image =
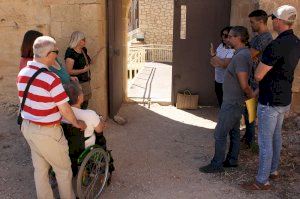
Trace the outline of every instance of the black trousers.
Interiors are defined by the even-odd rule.
[[[222,85],[224,84],[220,83],[219,83],[215,81],[215,91],[217,98],[220,109],[223,101],[223,90]]]

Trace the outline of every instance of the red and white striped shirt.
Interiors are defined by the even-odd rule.
[[[22,118],[30,121],[37,124],[43,125],[47,125],[60,123],[62,117],[57,106],[69,101],[69,99],[61,83],[60,79],[57,75],[50,71],[40,73],[34,80],[30,86],[23,110],[21,114]],[[27,66],[22,69],[19,73],[17,79],[18,94],[21,104],[24,91],[30,78],[40,68],[47,68],[44,64],[34,61],[28,61]]]

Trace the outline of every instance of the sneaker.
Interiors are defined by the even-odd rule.
[[[205,173],[219,173],[224,172],[224,168],[222,167],[218,168],[214,167],[210,164],[199,168],[199,171]]]
[[[231,163],[227,160],[226,159],[223,163],[223,167],[227,168],[234,167],[238,167],[238,164],[229,164]]]

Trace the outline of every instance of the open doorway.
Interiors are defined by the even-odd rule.
[[[143,31],[142,26],[142,18],[141,14],[147,11],[141,10],[141,4],[142,0],[139,0],[138,20],[134,20],[134,24],[136,24],[141,31],[137,31],[136,34],[129,34],[128,29],[130,8],[134,0],[115,0],[113,1],[107,1],[108,5],[107,17],[108,21],[108,61],[109,113],[111,117],[116,114],[121,106],[122,102],[134,99],[130,97],[128,90],[130,88],[128,79],[138,77],[139,74],[143,74],[140,68],[128,71],[129,50],[128,43],[130,35],[134,35],[138,46],[144,46],[134,54],[142,54],[143,56],[132,56],[131,60],[142,58],[142,61],[136,61],[135,64],[143,63],[150,65],[150,71],[145,71],[146,78],[141,76],[140,81],[144,80],[144,85],[140,86],[143,90],[139,96],[141,101],[148,102],[158,101],[159,98],[154,96],[154,88],[161,89],[160,93],[168,95],[168,101],[176,104],[176,94],[187,89],[199,95],[199,104],[204,106],[209,105],[215,105],[217,102],[214,92],[214,76],[213,69],[209,63],[208,48],[209,50],[210,42],[218,44],[219,30],[223,27],[229,24],[231,0],[192,1],[180,0],[167,0],[161,1],[147,0],[151,5],[147,6],[147,9],[151,8],[148,13],[155,13],[150,19],[154,25],[150,26],[154,30],[159,27],[163,29],[167,24],[171,24],[172,30],[168,33],[172,34],[171,39],[171,53],[165,53],[162,60],[159,52],[154,52],[155,45],[149,46],[155,42],[148,42],[147,38],[151,38],[149,32]],[[154,74],[158,75],[158,64],[165,64],[165,58],[172,60],[165,65],[171,66],[169,75],[163,75],[161,79],[156,80]],[[159,6],[165,11],[167,6],[172,4],[172,19],[167,23],[166,14],[160,15],[163,11],[156,11],[154,5]],[[167,39],[161,33],[153,37],[157,39],[165,38],[156,45],[163,45]],[[169,83],[167,87],[163,82],[166,78]],[[170,47],[169,50],[164,49],[164,52],[170,52]],[[160,6],[159,2],[166,3]],[[148,85],[152,82],[152,86]],[[157,83],[155,87],[153,83]]]
[[[172,73],[173,26],[174,4],[174,0],[155,1],[156,3],[146,0],[132,0],[127,17],[128,21],[127,52],[127,93],[126,99],[129,101],[143,102],[149,104],[152,102],[157,102],[167,104],[171,104],[172,84]]]

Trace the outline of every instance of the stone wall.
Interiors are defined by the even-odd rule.
[[[92,66],[92,79],[93,97],[91,101],[91,108],[95,109],[99,114],[107,115],[107,87],[106,44],[106,11],[105,0],[15,0],[13,1],[0,1],[0,40],[3,51],[0,55],[0,74],[4,77],[3,81],[11,74],[17,75],[18,71],[18,66],[20,55],[20,48],[24,33],[28,30],[32,29],[40,31],[44,34],[52,36],[56,39],[60,52],[60,57],[63,61],[64,54],[72,31],[80,30],[86,34],[88,54],[94,58],[94,63]],[[15,79],[7,79],[11,86],[15,88]],[[11,89],[9,95],[16,95],[15,90]],[[17,104],[17,97],[15,101]],[[5,68],[7,70],[1,70]]]
[[[173,22],[174,4],[173,0],[163,0],[159,1],[155,0],[139,0],[139,26],[141,31],[145,33],[145,42],[155,44],[165,44],[172,45],[173,41]]]
[[[282,5],[287,4],[294,6],[298,12],[298,19],[293,27],[295,33],[299,38],[300,34],[300,0],[276,0],[272,1],[268,0],[232,0],[231,15],[231,25],[242,25],[248,27],[251,31],[248,16],[248,14],[255,9],[261,9],[265,10],[269,15],[278,7]],[[292,107],[293,111],[300,113],[300,62],[296,69],[294,78],[295,77],[293,85],[293,94]],[[272,30],[272,23],[270,19],[268,22],[269,29],[272,33],[274,38],[278,35]]]

